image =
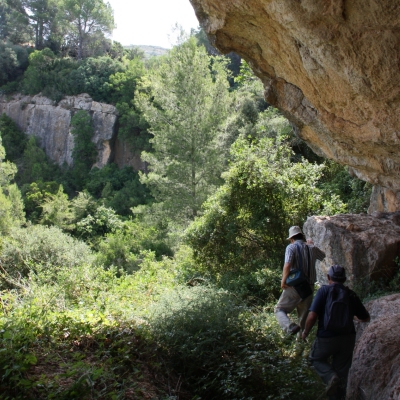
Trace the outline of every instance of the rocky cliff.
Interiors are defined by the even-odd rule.
[[[79,110],[86,110],[92,117],[94,132],[92,140],[96,145],[98,154],[95,166],[100,168],[109,162],[113,156],[113,144],[116,133],[117,111],[114,106],[93,101],[87,93],[76,96],[66,97],[57,104],[45,97],[39,95],[33,96],[16,95],[9,98],[0,96],[0,114],[5,113],[16,122],[20,129],[30,135],[37,136],[40,140],[40,145],[52,160],[61,165],[65,163],[73,165],[72,152],[74,141],[70,125],[73,114]]]
[[[250,0],[246,1],[230,0],[190,0],[201,24],[216,47],[224,53],[234,51],[246,59],[264,83],[266,100],[281,110],[298,128],[298,134],[318,153],[349,166],[355,175],[375,185],[371,211],[394,211],[400,209],[400,69],[400,3],[396,0],[323,0]]]

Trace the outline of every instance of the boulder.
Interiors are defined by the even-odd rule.
[[[56,105],[52,100],[40,95],[32,96],[15,95],[10,97],[0,96],[0,114],[4,113],[14,120],[20,129],[30,135],[34,135],[40,139],[40,145],[51,159],[60,165],[65,163],[69,165],[73,164],[72,152],[74,144],[74,140],[71,130],[71,117],[79,110],[84,110],[91,114],[93,123],[94,133],[92,140],[96,145],[98,154],[95,166],[100,168],[108,163],[113,156],[112,143],[115,139],[118,112],[114,106],[95,102],[87,93],[76,96],[67,96]]]
[[[355,282],[359,285],[381,278],[390,279],[398,269],[396,262],[396,257],[400,257],[400,211],[392,213],[352,214],[330,216],[319,216],[309,217],[303,227],[306,237],[312,239],[316,245],[326,253],[326,258],[321,262],[317,262],[317,279],[322,285],[327,283],[326,275],[330,265],[339,264],[346,268],[349,286],[353,286]]]
[[[201,24],[214,46],[224,53],[235,52],[246,60],[263,83],[267,102],[279,108],[298,128],[298,134],[317,153],[351,167],[352,172],[360,178],[390,191],[381,191],[381,196],[389,195],[391,199],[381,201],[378,208],[372,210],[395,211],[400,209],[400,88],[400,2],[396,0],[381,1],[377,0],[297,0],[250,0],[246,1],[230,0],[190,0]]]
[[[400,399],[400,338],[399,334],[400,318],[400,294],[393,294],[369,302],[365,305],[371,316],[371,322],[366,324],[364,323],[359,323],[357,329],[358,338],[353,357],[353,362],[349,374],[347,394],[347,400],[357,399],[370,400],[380,399],[385,400],[396,400]]]

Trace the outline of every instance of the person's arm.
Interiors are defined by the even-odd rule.
[[[359,319],[358,317],[354,316],[354,320],[358,321],[359,322],[369,322],[370,320],[370,316],[367,317],[369,318],[363,319]]]
[[[282,278],[281,284],[281,288],[284,289],[288,288],[288,285],[286,285],[286,279],[288,278],[290,271],[290,263],[288,262],[286,262],[283,267]]]
[[[321,262],[325,257],[326,256],[325,252],[324,252],[316,246],[311,238],[308,238],[306,242],[307,244],[313,246],[313,251],[315,255],[316,259],[320,260]]]
[[[370,320],[370,315],[361,301],[355,293],[353,292],[354,293],[352,299],[354,302],[354,307],[355,311],[354,320],[361,322],[369,322]]]
[[[307,318],[304,331],[302,333],[302,339],[305,341],[311,330],[318,318],[318,314],[316,312],[312,311],[310,311]]]

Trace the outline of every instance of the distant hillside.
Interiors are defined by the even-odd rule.
[[[162,48],[162,47],[146,45],[130,45],[128,46],[123,46],[126,48],[132,48],[136,47],[144,51],[146,58],[150,58],[150,57],[163,55],[167,53],[169,49]]]

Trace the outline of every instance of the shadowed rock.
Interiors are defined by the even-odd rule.
[[[311,238],[326,254],[324,261],[317,263],[317,278],[320,283],[327,284],[326,275],[330,266],[334,264],[339,264],[345,267],[348,279],[347,283],[351,286],[356,282],[360,284],[380,278],[388,279],[393,276],[398,268],[395,261],[396,257],[400,257],[400,212],[393,213],[351,214],[328,217],[309,217],[303,227],[305,235]]]
[[[347,400],[360,399],[366,400],[379,399],[391,399],[396,400],[400,398],[400,342],[399,338],[400,314],[400,294],[394,294],[377,299],[367,303],[366,307],[370,313],[371,317],[371,322],[367,324],[363,323],[359,323],[357,329],[357,334],[358,338],[353,357],[353,361],[349,376],[347,395]]]

